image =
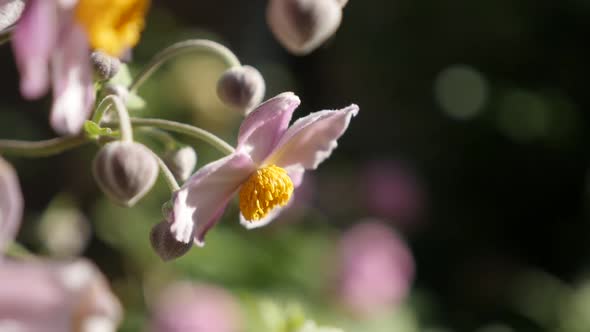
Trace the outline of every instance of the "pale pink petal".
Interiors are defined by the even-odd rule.
[[[277,218],[282,212],[285,209],[290,205],[289,203],[293,201],[293,199],[291,199],[287,206],[277,206],[270,211],[266,216],[256,221],[250,221],[246,220],[244,216],[240,212],[240,224],[247,229],[253,229],[265,226],[267,225]]]
[[[5,261],[0,269],[0,331],[101,331],[108,332],[115,331],[122,315],[121,305],[110,289],[106,280],[95,266],[86,260],[79,260],[71,262],[54,262],[37,259],[25,262]],[[100,322],[101,329],[89,329]]]
[[[193,236],[196,244],[202,244],[206,232],[212,227],[222,214],[227,204],[235,192],[256,168],[249,156],[242,153],[235,153],[205,166],[195,173],[175,195],[173,208],[167,219],[171,224],[171,232],[179,242],[188,243]]]
[[[0,157],[0,257],[5,248],[14,238],[20,226],[23,206],[23,201],[20,187],[16,173],[12,167]]]
[[[350,123],[350,119],[358,113],[359,108],[354,104],[340,110],[329,110],[312,113],[305,117],[297,120],[287,131],[278,143],[276,148],[263,164],[275,164],[281,167],[287,168],[295,165],[299,165],[306,169],[316,169],[319,164],[331,155],[332,150],[337,147],[337,140],[345,131]]]
[[[20,74],[20,82],[21,92],[24,97],[30,99],[38,98],[42,96],[47,92],[49,85],[49,61],[51,54],[56,46],[59,27],[58,12],[55,0],[29,0],[26,5],[24,12],[13,33],[12,45],[15,58]]]
[[[60,40],[59,46],[52,58],[54,100],[50,120],[52,126],[60,135],[74,135],[80,132],[84,122],[90,114],[92,105],[95,97],[93,87],[88,42],[84,32],[77,24],[71,24]]]
[[[300,99],[290,91],[279,95],[267,101],[260,105],[246,117],[239,130],[237,150],[249,154],[254,162],[258,164],[268,156],[286,130],[290,121],[293,112],[300,103]]]
[[[1,31],[13,25],[20,17],[24,9],[25,4],[23,0],[0,0],[0,31]]]
[[[299,187],[303,181],[305,169],[300,165],[298,164],[294,164],[296,165],[291,165],[285,168],[295,188]]]

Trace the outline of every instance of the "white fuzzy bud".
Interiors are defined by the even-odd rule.
[[[95,73],[100,80],[108,80],[112,78],[117,74],[121,67],[121,63],[119,59],[111,56],[105,53],[98,51],[96,51],[91,53],[91,58]]]
[[[274,35],[278,40],[287,50],[296,55],[305,55],[316,49],[336,32],[340,24],[342,17],[342,8],[346,1],[338,0],[269,0],[267,10],[267,22]]]
[[[186,146],[179,149],[172,150],[165,154],[163,159],[166,164],[177,180],[183,182],[187,180],[192,174],[197,164],[197,154],[193,148],[189,146]]]
[[[133,142],[125,142],[117,141],[105,145],[99,152],[94,160],[93,169],[94,175],[97,182],[105,194],[115,201],[127,207],[133,206],[137,202],[150,190],[156,181],[159,169],[157,161],[150,150],[143,145]]]
[[[259,71],[253,67],[246,65],[228,69],[220,78],[217,85],[217,92],[220,99],[228,106],[236,110],[245,115],[256,106],[261,103],[264,97],[265,89],[265,82]]]
[[[153,227],[150,233],[150,240],[152,247],[154,250],[162,260],[167,261],[177,258],[184,255],[191,249],[193,245],[192,241],[185,243],[177,241],[170,230],[170,223],[163,221]]]

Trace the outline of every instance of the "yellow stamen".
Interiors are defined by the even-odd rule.
[[[149,4],[149,0],[79,0],[77,5],[75,14],[77,21],[85,28],[91,47],[95,49],[103,51],[113,56],[119,57],[128,48],[135,46],[138,42],[140,38],[140,34],[144,27],[144,20]]]
[[[293,183],[285,169],[275,165],[271,165],[259,169],[250,176],[242,186],[239,193],[240,204],[240,209],[245,219],[252,222],[259,220],[267,215],[276,205],[285,206],[291,197],[294,189]]]

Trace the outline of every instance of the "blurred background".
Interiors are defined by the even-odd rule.
[[[54,157],[39,159],[9,158],[19,173],[26,204],[25,222],[17,239],[32,251],[58,257],[87,256],[105,273],[126,311],[121,331],[138,331],[181,311],[172,309],[185,286],[195,295],[182,300],[193,311],[179,318],[206,317],[249,331],[288,331],[289,322],[303,317],[348,331],[443,332],[590,331],[590,255],[588,103],[590,0],[539,1],[463,0],[448,2],[397,0],[348,2],[339,32],[322,47],[304,58],[287,53],[272,36],[265,22],[265,1],[207,1],[154,1],[141,42],[132,54],[131,71],[135,73],[159,50],[185,38],[210,38],[230,47],[243,63],[259,68],[267,83],[266,99],[284,91],[293,91],[303,99],[296,118],[317,110],[341,108],[355,102],[361,109],[332,157],[306,178],[293,208],[269,227],[248,232],[239,225],[236,204],[231,205],[219,225],[207,235],[207,245],[173,262],[163,263],[149,245],[149,230],[162,219],[160,209],[170,196],[162,178],[148,196],[133,209],[122,209],[102,195],[92,177],[91,161],[98,148],[92,145]],[[165,118],[195,124],[234,142],[241,116],[222,106],[215,93],[215,84],[224,67],[217,59],[197,54],[180,57],[160,70],[138,91],[148,105],[134,115]],[[36,102],[23,101],[18,91],[18,77],[10,46],[0,46],[0,138],[39,139],[54,137],[48,123],[49,98]],[[221,156],[201,142],[177,137],[197,150],[199,167]]]

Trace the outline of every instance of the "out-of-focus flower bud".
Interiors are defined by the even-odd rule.
[[[177,241],[170,231],[170,223],[163,221],[153,227],[150,234],[150,240],[152,247],[162,260],[167,261],[177,258],[184,255],[192,248],[193,242],[185,243]]]
[[[197,162],[197,154],[193,148],[189,146],[184,146],[184,147],[170,151],[166,153],[163,159],[164,161],[176,178],[178,180],[182,182],[186,181],[192,174],[196,166]]]
[[[24,9],[25,4],[23,0],[0,0],[0,31],[4,30],[14,24],[20,17]]]
[[[98,269],[87,261],[82,260],[69,263],[60,263],[35,260],[36,261],[18,262],[8,261],[3,263],[0,274],[0,331],[37,331],[112,332],[116,331],[122,316],[122,309],[120,303],[112,293],[107,282]]]
[[[337,0],[337,1],[340,5],[343,8],[347,5],[348,1],[349,0]]]
[[[103,192],[115,201],[128,207],[132,206],[144,196],[152,187],[157,179],[158,171],[158,164],[152,153],[148,148],[141,144],[133,142],[123,142],[119,141],[106,144],[99,152],[94,160],[93,171],[96,180]]]
[[[121,67],[121,63],[119,59],[99,51],[95,51],[91,53],[91,58],[95,73],[99,79],[104,80],[110,79],[116,75]]]
[[[225,290],[215,286],[200,284],[193,284],[186,282],[179,282],[164,289],[152,305],[153,317],[148,332],[178,332],[182,331],[205,332],[234,332],[243,330],[242,315],[238,302],[232,295]]]
[[[5,246],[9,244],[15,237],[20,225],[23,206],[23,201],[20,187],[16,173],[10,164],[9,164],[0,157],[0,259]]]
[[[85,249],[90,237],[91,229],[89,222],[82,212],[73,206],[64,204],[60,199],[57,203],[61,204],[52,203],[46,212],[42,216],[38,230],[38,235],[41,241],[52,256],[63,258],[78,256]]]
[[[296,55],[304,55],[310,53],[322,44],[335,33],[340,24],[342,16],[342,0],[269,0],[267,10],[267,22],[274,35],[278,40],[287,50]]]
[[[220,78],[217,85],[217,93],[220,99],[228,106],[236,110],[245,115],[256,106],[261,103],[265,92],[265,83],[263,78],[259,71],[253,67],[245,65],[228,69]]]
[[[414,275],[414,262],[411,252],[402,238],[389,227],[381,222],[373,220],[367,220],[355,226],[344,234],[339,245],[339,255],[337,271],[337,292],[338,296],[345,306],[357,315],[365,316],[384,311],[400,303],[409,292]]]

